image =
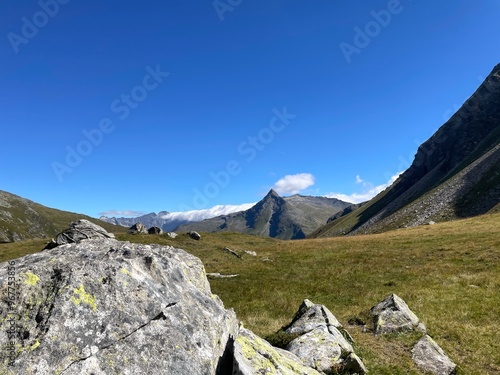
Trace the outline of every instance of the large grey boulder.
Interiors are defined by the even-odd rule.
[[[85,219],[81,219],[70,223],[68,228],[63,231],[56,236],[50,243],[46,245],[45,249],[51,249],[56,247],[62,245],[70,243],[77,243],[83,240],[86,240],[100,238],[114,238],[114,234],[108,232],[103,228]]]
[[[231,339],[237,337],[238,325],[234,312],[225,309],[219,298],[212,294],[201,261],[182,250],[164,246],[134,244],[103,238],[68,244],[0,264],[0,308],[2,315],[0,322],[0,349],[12,356],[12,366],[8,366],[9,355],[0,357],[0,373],[8,375],[27,374],[45,375],[52,374],[70,375],[89,374],[223,374],[232,372]],[[15,278],[16,284],[9,284],[11,276]]]
[[[147,234],[148,232],[148,231],[144,225],[142,223],[138,222],[137,222],[129,228],[127,232],[130,234]]]
[[[370,311],[374,318],[374,334],[385,334],[389,333],[411,331],[416,329],[423,330],[425,329],[422,323],[419,327],[419,319],[410,309],[404,300],[394,294],[392,294],[379,303],[372,307]]]
[[[234,355],[232,375],[247,375],[264,374],[287,375],[320,375],[320,373],[309,367],[303,365],[300,359],[291,353],[271,346],[268,342],[257,336],[250,331],[240,327],[238,336],[234,344]]]
[[[451,375],[456,373],[456,365],[445,353],[431,337],[426,335],[419,340],[411,351],[413,360],[420,369],[431,374],[440,375]]]

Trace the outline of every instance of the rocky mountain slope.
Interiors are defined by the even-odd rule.
[[[265,197],[251,208],[245,211],[221,216],[195,223],[179,226],[176,231],[188,231],[192,230],[208,232],[216,232],[223,231],[244,233],[283,239],[298,239],[303,238],[317,228],[325,223],[329,217],[351,205],[352,204],[332,198],[295,195],[288,197],[281,197],[272,189]]]
[[[334,220],[313,233],[310,237],[319,237],[349,234],[374,233],[402,227],[409,227],[423,224],[473,216],[500,209],[500,63],[493,70],[477,90],[449,120],[429,139],[420,146],[411,167],[403,173],[394,184],[362,207],[347,215]]]
[[[66,223],[82,218],[87,219],[104,227],[109,230],[120,231],[120,229],[110,224],[103,223],[98,220],[79,214],[59,210],[46,207],[29,200],[4,191],[0,191],[0,242],[8,242],[19,241],[29,239],[51,237],[55,235],[68,225]]]

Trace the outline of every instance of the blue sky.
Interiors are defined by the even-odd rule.
[[[473,92],[500,59],[498,45],[500,4],[495,0],[473,1],[388,0],[364,2],[318,0],[314,2],[302,0],[141,1],[19,0],[0,3],[0,118],[2,129],[1,165],[3,174],[0,188],[52,207],[97,216],[101,213],[179,211],[258,201],[272,187],[282,194],[328,195],[358,201],[372,196],[397,174],[409,166],[419,144],[428,139]]]

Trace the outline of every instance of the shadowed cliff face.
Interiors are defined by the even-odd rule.
[[[337,219],[315,232],[311,236],[332,236],[337,235],[379,232],[400,227],[420,225],[430,220],[443,221],[459,217],[466,217],[488,212],[498,205],[500,199],[498,169],[500,153],[498,146],[500,142],[500,63],[493,70],[477,90],[449,120],[430,138],[419,147],[412,164],[389,189],[380,194],[365,205],[345,217]]]
[[[499,142],[500,110],[500,63],[494,69],[478,89],[448,121],[428,140],[419,147],[412,165],[401,177],[397,187],[401,190],[405,190],[429,174],[436,174],[426,186],[422,186],[422,190],[427,190],[447,178],[448,174],[463,163],[468,164],[473,161],[475,155],[480,156]]]

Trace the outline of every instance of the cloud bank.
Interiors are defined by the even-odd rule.
[[[291,175],[287,175],[276,182],[272,188],[280,195],[285,194],[296,194],[305,189],[315,184],[315,179],[313,175],[309,173],[301,173],[299,174]]]
[[[102,212],[98,215],[102,216],[113,217],[136,217],[144,215],[145,213],[141,211],[127,210],[110,210]]]
[[[390,178],[387,183],[376,186],[372,184],[361,179],[359,175],[356,176],[356,183],[363,186],[363,190],[360,192],[356,192],[351,194],[335,193],[330,193],[324,196],[331,198],[336,198],[343,201],[353,203],[360,203],[371,199],[384,190],[388,187],[392,185],[400,175],[400,174],[404,172],[399,172]]]
[[[232,213],[243,211],[248,209],[255,205],[255,203],[244,203],[246,204],[234,205],[217,205],[213,207],[208,209],[196,210],[181,212],[173,212],[163,216],[162,215],[162,219],[166,219],[176,221],[200,221],[222,215],[226,215]]]

